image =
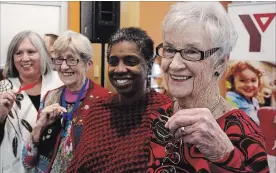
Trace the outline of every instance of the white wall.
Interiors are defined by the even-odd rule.
[[[19,32],[25,30],[31,30],[36,32],[42,36],[47,33],[59,34],[67,29],[67,2],[0,2],[0,63],[0,67],[3,68],[6,62],[7,50],[10,42],[15,35]]]

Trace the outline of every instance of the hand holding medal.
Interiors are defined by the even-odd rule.
[[[62,114],[67,112],[67,110],[63,107],[62,107],[57,103],[50,105],[46,107],[41,111],[40,116],[38,120],[37,125],[41,127],[42,128],[44,128],[50,125],[56,121]]]
[[[0,123],[3,122],[6,117],[10,111],[15,101],[22,101],[24,97],[23,98],[23,94],[21,94],[22,91],[27,90],[32,88],[40,82],[40,80],[39,80],[35,82],[24,86],[25,87],[20,87],[20,88],[16,93],[13,89],[13,85],[11,81],[9,80],[2,80],[0,84],[0,103],[1,107],[0,108]]]
[[[0,94],[0,123],[2,123],[5,119],[12,107],[16,99],[16,95],[14,94],[17,94],[13,91],[11,90],[9,91],[5,91],[5,92]]]
[[[33,141],[37,143],[39,140],[41,135],[46,127],[54,123],[58,118],[62,116],[62,114],[67,112],[67,110],[63,107],[62,107],[57,103],[50,105],[44,108],[41,112],[39,116],[39,118],[35,126],[34,127],[33,132],[32,130]]]

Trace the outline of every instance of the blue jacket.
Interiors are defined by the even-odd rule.
[[[245,112],[259,125],[260,123],[257,115],[257,111],[259,108],[259,103],[256,98],[252,98],[251,102],[247,101],[243,96],[235,92],[231,91],[228,91],[226,95],[226,99],[232,103],[232,104]]]

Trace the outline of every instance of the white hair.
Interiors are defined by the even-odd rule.
[[[72,49],[72,51],[80,56],[84,61],[87,61],[92,60],[93,52],[92,46],[88,38],[81,34],[70,30],[68,30],[58,37],[58,38],[54,43],[53,47],[53,51],[57,53],[63,53],[68,48]]]
[[[220,57],[222,59],[225,55],[229,55],[236,43],[237,37],[238,37],[234,27],[227,13],[223,7],[219,2],[180,2],[171,6],[170,10],[166,16],[163,22],[162,31],[163,38],[165,37],[166,33],[172,31],[181,32],[186,29],[190,27],[195,27],[199,28],[209,41],[210,40],[213,47],[220,47],[222,53]]]

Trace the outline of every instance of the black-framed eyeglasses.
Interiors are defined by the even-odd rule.
[[[201,51],[195,48],[187,48],[179,50],[177,50],[171,47],[163,47],[163,42],[156,47],[156,54],[164,58],[173,58],[177,52],[180,53],[181,57],[186,60],[191,61],[199,61],[205,59],[213,54],[220,49],[219,47],[213,48],[206,51]]]
[[[52,58],[52,61],[54,65],[62,65],[63,61],[65,61],[68,66],[74,66],[78,65],[79,61],[79,59],[71,59],[57,58]]]

